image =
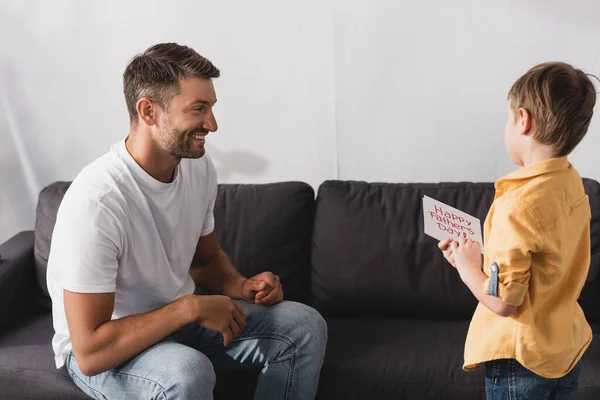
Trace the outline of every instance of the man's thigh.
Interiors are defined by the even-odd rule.
[[[243,309],[246,319],[246,325],[244,330],[227,348],[223,348],[223,338],[221,334],[195,324],[188,325],[173,336],[174,340],[199,350],[209,358],[217,371],[224,371],[250,369],[263,366],[270,360],[292,350],[301,347],[311,351],[314,346],[324,350],[327,339],[327,330],[326,323],[318,312],[312,308],[300,303],[285,301],[272,306],[266,306],[249,303],[245,301],[236,300],[237,304]]]
[[[77,386],[90,396],[97,399],[156,399],[163,400],[186,399],[212,399],[212,394],[216,378],[212,364],[205,355],[195,349],[172,341],[168,340],[156,344],[132,359],[118,367],[103,373],[90,377],[84,375],[80,370],[72,353],[67,358],[67,369]]]

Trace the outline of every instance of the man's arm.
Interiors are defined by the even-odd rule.
[[[283,291],[279,276],[275,275],[270,272],[264,272],[248,279],[238,272],[227,255],[221,248],[214,230],[209,234],[200,238],[197,247],[190,269],[190,274],[197,285],[206,290],[213,293],[223,294],[234,299],[243,299],[251,303],[266,305],[273,305],[283,300]]]
[[[242,289],[247,279],[236,270],[226,253],[222,249],[216,235],[214,229],[211,233],[200,238],[191,264],[190,273],[195,283],[203,289],[213,293],[223,294],[234,299],[243,299]]]
[[[111,321],[114,305],[114,293],[77,293],[64,290],[64,305],[75,358],[80,369],[84,375],[92,376],[116,367],[129,360],[148,348],[190,323],[195,322],[223,335],[225,348],[245,327],[245,316],[243,310],[227,296],[199,296],[191,295],[185,296],[163,307],[147,313],[133,315]]]
[[[64,305],[72,343],[74,355],[81,372],[89,377],[118,366],[196,319],[197,315],[195,296],[185,296],[159,309],[147,313],[134,315],[111,321],[114,305],[115,293],[76,293],[64,289]]]

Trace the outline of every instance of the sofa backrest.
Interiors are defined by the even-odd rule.
[[[214,212],[217,235],[224,249],[242,274],[249,276],[265,271],[270,271],[279,275],[282,279],[286,299],[302,301],[307,302],[309,293],[308,282],[310,270],[310,251],[312,228],[314,217],[314,192],[311,186],[298,182],[284,182],[275,184],[253,185],[219,185],[219,189]],[[34,253],[36,270],[38,281],[45,295],[42,306],[49,309],[51,305],[48,294],[46,282],[46,271],[52,233],[55,225],[58,208],[71,182],[55,182],[42,190],[39,197],[36,216]]]
[[[250,277],[265,271],[270,271],[280,276],[284,290],[285,299],[305,302],[309,301],[310,252],[315,206],[315,194],[313,188],[308,184],[296,182],[279,183],[258,185],[220,185],[215,208],[216,231],[223,248],[232,260],[237,269],[245,276]]]
[[[427,195],[479,218],[483,224],[494,196],[494,186],[490,183],[390,184],[355,182],[327,181],[322,184],[318,191],[312,255],[311,290],[315,307],[327,316],[352,317],[470,318],[477,304],[475,298],[461,281],[457,273],[444,259],[437,247],[437,240],[423,234],[424,225],[422,198]],[[592,268],[580,301],[589,320],[600,320],[600,279],[598,275],[600,268],[600,184],[586,179],[584,183],[592,208]]]

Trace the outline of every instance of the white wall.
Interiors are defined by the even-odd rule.
[[[266,182],[301,179],[316,187],[325,179],[409,182],[424,181],[491,181],[513,169],[502,147],[507,92],[514,80],[536,63],[548,60],[564,60],[600,76],[600,3],[595,0],[555,1],[542,0],[489,2],[478,1],[314,0],[294,1],[260,0],[182,1],[0,0],[0,34],[3,39],[0,54],[0,243],[19,230],[32,228],[37,194],[42,187],[56,180],[72,180],[79,170],[127,133],[128,121],[121,85],[122,71],[131,57],[156,42],[173,41],[189,45],[212,60],[223,72],[217,82],[219,131],[209,139],[209,149],[218,167],[221,182]],[[600,180],[600,163],[596,154],[600,146],[600,121],[597,115],[587,137],[571,158],[583,175]]]

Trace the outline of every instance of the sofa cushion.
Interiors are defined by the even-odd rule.
[[[308,297],[308,281],[310,270],[310,252],[312,228],[314,216],[314,191],[308,184],[297,182],[284,182],[271,184],[253,185],[220,185],[214,211],[217,234],[223,247],[242,274],[249,276],[268,270],[281,276],[285,288],[284,292],[287,299],[305,301]],[[45,294],[45,305],[48,310],[51,306],[46,285],[46,271],[51,239],[59,206],[71,182],[56,182],[43,189],[40,194],[37,209],[35,229],[35,263],[38,281]]]
[[[591,261],[590,270],[587,277],[586,283],[578,300],[583,310],[588,321],[600,322],[600,183],[594,180],[588,179],[584,179],[584,184],[585,190],[590,199],[591,213]]]
[[[46,272],[52,234],[56,221],[56,216],[61,202],[66,192],[70,185],[70,182],[55,182],[42,189],[38,198],[38,202],[36,211],[34,253],[36,274],[38,283],[42,291],[43,295],[40,301],[40,306],[48,310],[51,310],[51,303],[48,292],[46,280]]]
[[[328,319],[328,344],[319,387],[318,399],[421,399],[478,400],[485,397],[483,367],[470,372],[462,371],[464,344],[469,322],[457,320],[447,321],[358,319]],[[593,324],[594,340],[585,354],[580,377],[580,399],[590,400],[600,398],[600,326]]]
[[[1,335],[0,340],[0,397],[8,399],[46,399],[50,400],[77,399],[90,399],[80,389],[75,386],[65,368],[57,370],[54,364],[54,355],[52,350],[51,339],[53,334],[52,319],[50,312],[33,316],[17,325]]]
[[[469,322],[457,320],[437,321],[428,320],[354,319],[328,319],[328,341],[327,352],[322,371],[318,399],[454,399],[458,400],[481,399],[484,394],[484,375],[481,369],[468,373],[462,371],[464,342],[468,328]]]
[[[317,198],[312,257],[311,288],[315,307],[326,316],[359,316],[368,314],[374,317],[457,318],[470,318],[476,306],[476,300],[460,279],[457,273],[444,259],[437,246],[437,240],[423,234],[422,197],[427,195],[484,220],[495,195],[493,185],[488,183],[396,184],[386,184],[355,182],[327,181],[320,186]]]
[[[10,330],[1,334],[0,339],[0,399],[23,400],[37,400],[41,399],[56,400],[67,400],[90,399],[73,382],[64,367],[60,369],[55,369],[53,349],[50,342],[54,333],[52,322],[52,317],[50,313],[32,314],[23,319]],[[215,399],[228,399],[251,400],[253,396],[258,376],[260,370],[249,370],[245,371],[217,372],[217,384],[214,391]]]
[[[312,231],[314,216],[314,190],[308,184],[296,182],[255,185],[220,185],[214,213],[217,234],[223,248],[241,273],[249,277],[264,271],[270,271],[277,274],[281,277],[286,299],[304,302],[308,301],[309,293],[310,255]]]
[[[482,225],[495,195],[492,183],[384,184],[356,182],[327,181],[319,188],[313,239],[311,289],[315,307],[327,316],[358,316],[367,314],[377,317],[450,318],[471,318],[477,302],[454,269],[445,261],[437,247],[437,240],[423,234],[422,196],[426,195],[480,218]],[[589,321],[600,321],[600,183],[584,178],[585,191],[589,194],[592,211],[591,231],[592,249],[592,265],[580,301]]]
[[[0,252],[3,256],[0,260],[0,332],[9,327],[24,314],[30,311],[31,305],[40,295],[38,290],[31,290],[37,287],[34,270],[34,261],[33,252],[34,236],[33,231],[23,231],[13,237],[0,245]]]

